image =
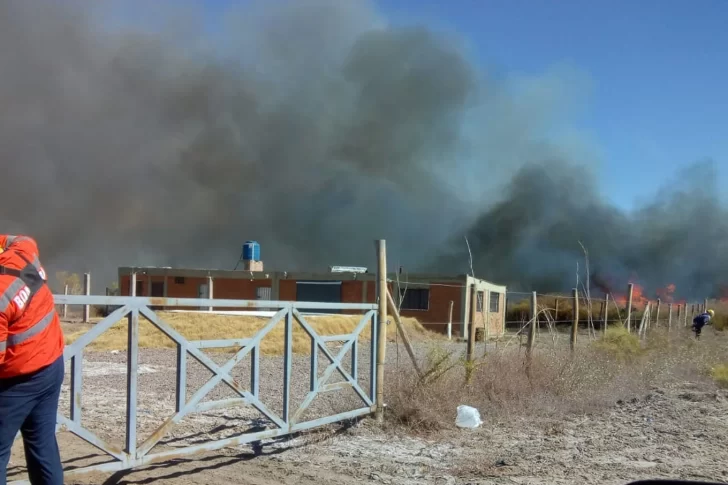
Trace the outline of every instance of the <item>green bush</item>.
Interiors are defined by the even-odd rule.
[[[722,314],[720,315],[716,315],[712,320],[712,324],[716,331],[723,331],[728,329],[728,315]]]
[[[718,364],[712,368],[710,372],[711,376],[718,385],[722,387],[728,387],[728,364]]]
[[[605,334],[592,344],[595,348],[621,360],[627,360],[635,357],[642,353],[643,351],[639,338],[635,333],[630,333],[623,325],[619,325],[608,328]]]

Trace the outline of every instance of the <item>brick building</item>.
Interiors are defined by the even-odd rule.
[[[198,298],[266,300],[360,303],[374,303],[376,296],[376,275],[371,273],[346,272],[310,273],[267,272],[263,271],[186,269],[163,267],[121,267],[118,271],[120,295],[130,295],[131,274],[136,273],[136,295],[182,298]],[[450,276],[419,274],[399,275],[390,274],[390,289],[401,309],[402,316],[414,317],[429,329],[446,334],[451,302],[453,302],[452,318],[453,336],[464,336],[463,322],[470,321],[470,286],[475,282],[478,301],[475,319],[476,328],[482,327],[484,321],[489,321],[489,335],[494,336],[503,334],[505,319],[505,297],[506,287],[497,285],[465,275]],[[215,310],[224,311],[229,309],[214,307]]]

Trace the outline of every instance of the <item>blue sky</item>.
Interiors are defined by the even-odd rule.
[[[456,32],[466,40],[483,69],[519,75],[539,76],[554,66],[567,66],[585,74],[590,80],[590,91],[576,124],[579,130],[585,132],[599,155],[603,190],[618,206],[629,208],[637,198],[649,198],[661,182],[672,181],[680,168],[700,159],[713,158],[721,169],[721,182],[728,182],[728,49],[728,0],[394,0],[373,0],[383,15],[396,24],[424,23]],[[237,4],[232,0],[208,0],[208,5]]]
[[[620,206],[629,207],[642,189],[672,179],[679,168],[699,159],[711,157],[720,165],[721,178],[725,180],[728,163],[728,0],[623,0],[619,1],[537,0],[463,0],[448,2],[405,0],[376,0],[380,7],[399,23],[418,18],[437,23],[466,37],[486,69],[490,67],[536,75],[556,64],[567,64],[587,74],[591,80],[591,93],[579,124],[596,144],[603,160],[601,171],[605,192]]]

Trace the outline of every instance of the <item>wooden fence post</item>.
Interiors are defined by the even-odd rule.
[[[451,300],[449,303],[448,319],[448,323],[447,330],[448,340],[452,340],[452,323],[453,315],[454,301]]]
[[[633,293],[633,289],[634,285],[630,282],[628,285],[627,307],[626,310],[626,325],[628,332],[631,332],[631,315],[632,311]]]
[[[661,299],[659,298],[658,297],[656,306],[655,323],[655,328],[658,328],[659,326],[659,320],[661,305]]]
[[[647,314],[645,320],[645,325],[643,331],[643,337],[646,336],[646,332],[650,329],[650,323],[652,319],[652,313],[653,315],[652,306],[652,302],[647,301],[646,308],[645,310]]]
[[[474,281],[471,286],[470,305],[470,313],[468,333],[466,361],[466,382],[469,382],[471,378],[473,369],[474,352],[475,344],[475,335],[476,333],[475,328],[477,308],[477,289]]]
[[[84,273],[84,283],[83,281],[84,289],[84,293],[87,297],[91,295],[91,277],[90,273]],[[83,323],[90,323],[90,305],[86,304],[83,308]]]
[[[610,294],[608,292],[605,296],[604,306],[603,321],[603,333],[606,333],[608,326],[608,315],[609,309],[608,311],[609,306],[608,306]]]
[[[489,341],[490,331],[490,302],[491,294],[490,290],[486,290],[488,291],[484,291],[483,298],[483,309],[484,333],[484,343],[483,356],[485,357],[488,351],[487,346]]]
[[[687,303],[685,303],[684,306],[684,317],[683,315],[684,321],[684,326],[687,327],[688,320]]]
[[[706,297],[704,300],[704,305],[703,312],[707,312],[708,306],[708,300]]]
[[[379,240],[376,242],[377,252],[377,280],[378,324],[377,355],[376,406],[375,414],[377,421],[382,422],[384,415],[384,398],[383,394],[384,384],[384,374],[386,358],[387,326],[387,295],[388,291],[387,274],[386,249],[386,240]]]
[[[207,279],[208,291],[207,298],[211,300],[214,298],[214,292],[213,288],[214,280],[212,276],[208,276]],[[213,312],[213,307],[211,302],[208,308],[208,312]]]
[[[538,319],[537,297],[537,293],[534,291],[532,294],[530,305],[530,314],[531,318],[527,343],[527,353],[526,351],[528,365],[530,366],[531,359],[532,355],[532,351],[534,344],[536,336],[536,330]]]
[[[672,323],[672,303],[668,303],[668,331],[672,330],[671,329]]]
[[[415,356],[410,339],[402,322],[396,305],[389,290],[387,290],[387,303],[397,326],[397,329],[402,338],[406,350],[411,360],[417,374],[420,379],[422,379],[423,375],[420,369]]]
[[[68,309],[68,305],[63,303],[62,308],[62,318],[65,319],[67,318]],[[69,285],[67,284],[65,285],[64,286],[64,295],[68,295],[69,293]]]
[[[645,307],[640,324],[638,328],[638,336],[642,338],[646,335],[647,326],[650,319],[651,319],[650,312],[650,307],[649,302]]]
[[[676,319],[678,326],[680,322],[682,317],[682,306],[683,305],[679,304],[677,306],[677,319]]]
[[[572,291],[573,309],[572,330],[571,328],[570,348],[574,353],[577,340],[578,327],[579,321],[579,300],[578,289],[574,288]]]

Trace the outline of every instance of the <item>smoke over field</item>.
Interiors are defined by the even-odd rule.
[[[580,241],[588,251],[592,288],[608,292],[624,293],[627,281],[640,284],[649,298],[661,297],[666,300],[717,296],[728,270],[728,212],[719,202],[719,192],[712,182],[717,178],[716,165],[707,161],[694,164],[661,190],[658,197],[634,212],[626,213],[611,206],[602,199],[591,175],[586,169],[569,166],[562,162],[547,161],[526,166],[510,182],[503,199],[484,211],[466,232],[472,250],[474,268],[497,281],[508,281],[514,290],[562,291],[577,285],[577,264],[579,271],[579,288],[586,280],[586,259]],[[458,234],[447,248],[435,268],[456,267],[459,272],[469,272],[469,257],[464,237]]]
[[[228,268],[235,264],[243,240],[258,239],[268,267],[287,270],[320,268],[333,264],[372,264],[373,238],[386,238],[393,261],[412,269],[465,270],[463,234],[470,235],[478,274],[527,289],[540,284],[547,290],[571,286],[581,240],[589,249],[595,268],[618,281],[635,271],[647,284],[688,286],[700,293],[713,288],[728,265],[722,246],[728,222],[705,186],[658,200],[636,214],[624,214],[604,203],[591,179],[592,159],[587,145],[553,138],[580,105],[588,84],[578,73],[561,69],[524,79],[484,71],[458,39],[426,26],[394,27],[369,3],[352,1],[258,2],[204,21],[194,4],[125,2],[15,2],[0,3],[0,147],[5,185],[0,195],[2,231],[32,233],[38,240],[49,268],[94,272],[98,283],[110,280],[119,265],[175,265]],[[710,222],[714,223],[708,237],[695,237]]]

